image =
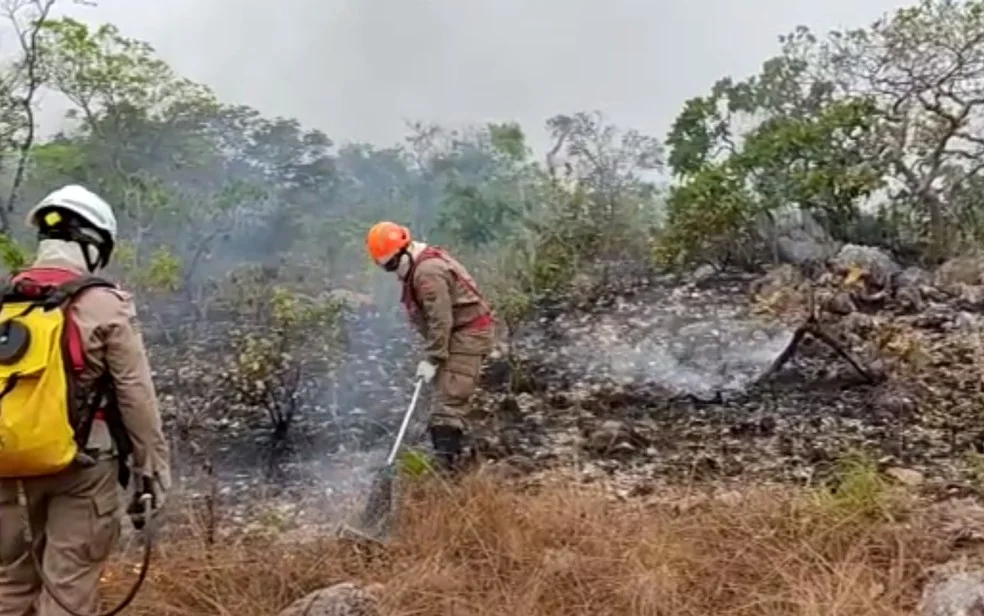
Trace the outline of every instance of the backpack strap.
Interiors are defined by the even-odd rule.
[[[412,259],[410,269],[407,273],[404,284],[405,284],[408,296],[415,306],[418,311],[422,311],[423,307],[417,295],[413,280],[418,265],[422,262],[432,258],[437,258],[432,247],[426,247],[416,259]]]
[[[79,426],[76,432],[79,450],[84,451],[101,402],[105,399],[105,405],[102,409],[102,418],[117,449],[118,475],[118,482],[124,489],[128,486],[131,475],[128,460],[134,449],[133,442],[124,423],[119,409],[114,380],[107,366],[103,375],[94,382],[88,392],[75,392],[79,415]],[[118,285],[108,280],[92,275],[83,275],[59,286],[57,292],[59,294],[54,305],[62,306],[71,301],[87,290],[98,287],[117,289]]]

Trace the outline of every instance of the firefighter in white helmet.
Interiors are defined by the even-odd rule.
[[[159,507],[170,484],[169,455],[144,345],[136,320],[132,296],[99,277],[104,284],[84,288],[65,305],[65,363],[70,363],[71,391],[91,393],[92,407],[83,435],[73,426],[79,445],[75,461],[54,474],[28,477],[0,476],[0,616],[62,616],[67,614],[52,596],[56,596],[75,612],[89,615],[98,609],[98,580],[119,536],[121,506],[117,485],[133,483],[135,497],[149,495],[152,508]],[[89,280],[109,264],[117,239],[117,222],[110,204],[82,186],[69,185],[52,192],[28,212],[27,223],[38,231],[37,258],[31,266],[14,277],[11,283],[37,289]],[[19,493],[26,496],[27,512],[35,537],[43,541],[39,573],[25,538],[22,508],[18,503]],[[151,513],[132,506],[127,509],[136,524]]]

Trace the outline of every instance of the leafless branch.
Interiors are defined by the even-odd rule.
[[[55,0],[31,0],[36,12],[29,28],[25,31],[13,14],[8,15],[13,24],[24,55],[23,60],[27,76],[23,94],[20,100],[25,120],[25,134],[20,144],[18,162],[10,192],[7,199],[4,219],[0,222],[6,231],[8,223],[7,216],[13,211],[18,191],[23,180],[30,151],[33,146],[35,131],[34,98],[43,81],[43,77],[39,69],[40,57],[39,34],[50,12]]]
[[[801,343],[806,337],[810,336],[823,343],[834,351],[837,355],[843,359],[867,382],[874,383],[878,381],[878,376],[864,367],[852,354],[821,328],[818,318],[814,297],[811,292],[809,314],[805,321],[796,329],[792,338],[788,344],[767,369],[759,378],[759,382],[763,381],[775,374],[790,360],[794,357]]]

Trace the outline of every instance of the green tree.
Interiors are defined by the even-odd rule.
[[[957,222],[979,217],[962,213],[958,207],[972,204],[954,197],[978,179],[984,167],[984,140],[979,136],[984,114],[984,1],[921,0],[917,5],[901,9],[868,28],[833,34],[811,51],[830,58],[826,72],[847,92],[861,92],[875,100],[880,112],[880,137],[895,183],[892,199],[914,209],[924,223],[927,243],[936,258],[961,245],[962,233],[981,234],[982,228],[964,229]]]
[[[502,239],[521,218],[528,207],[524,187],[529,180],[530,164],[530,152],[524,133],[517,124],[490,124],[467,140],[459,140],[455,143],[458,167],[449,166],[445,180],[444,195],[437,212],[437,232],[455,242],[471,247],[481,247]]]
[[[667,226],[657,248],[657,255],[664,262],[677,262],[690,258],[709,257],[715,260],[754,260],[758,226],[775,211],[793,205],[816,216],[839,238],[849,239],[859,217],[859,205],[882,186],[886,165],[879,159],[876,140],[877,110],[868,98],[830,102],[810,115],[774,116],[760,123],[737,144],[728,145],[727,156],[710,155],[708,123],[701,123],[700,109],[714,109],[702,98],[690,102],[674,126],[671,155],[679,180],[669,193]],[[718,127],[718,135],[726,132]]]
[[[981,236],[979,200],[969,197],[984,167],[984,141],[978,137],[984,106],[984,3],[979,1],[923,0],[915,6],[901,9],[866,28],[835,32],[818,38],[804,25],[780,39],[781,53],[764,64],[761,74],[739,83],[725,78],[714,86],[709,95],[688,101],[670,131],[668,161],[679,184],[695,182],[707,169],[735,156],[733,171],[746,178],[741,199],[760,209],[782,203],[806,208],[842,239],[850,239],[860,204],[865,203],[901,224],[901,238],[929,248],[928,256],[935,260]],[[870,198],[880,188],[880,202]]]

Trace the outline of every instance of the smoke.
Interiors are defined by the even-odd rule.
[[[582,363],[589,372],[609,375],[614,381],[624,385],[654,385],[674,395],[688,394],[705,400],[720,394],[725,395],[740,393],[766,369],[789,343],[793,333],[786,331],[765,331],[761,324],[751,320],[728,319],[695,322],[673,329],[647,333],[634,342],[627,342],[624,338],[636,338],[631,329],[619,331],[619,324],[609,321],[594,327],[590,335],[573,340],[567,354],[573,361]],[[598,344],[598,338],[607,340],[602,346]]]
[[[127,34],[150,41],[180,73],[212,85],[225,100],[255,106],[267,114],[294,117],[339,139],[388,144],[403,138],[404,118],[431,120],[447,125],[498,119],[516,120],[535,130],[551,115],[573,109],[601,109],[618,123],[661,135],[668,128],[686,98],[706,92],[716,80],[727,75],[741,78],[760,69],[762,61],[777,51],[776,36],[804,23],[821,32],[846,25],[858,26],[899,5],[896,0],[832,0],[822,3],[759,0],[754,10],[729,0],[706,0],[676,5],[624,0],[599,3],[593,0],[503,0],[493,3],[432,0],[411,3],[379,0],[284,0],[275,5],[257,0],[175,0],[134,3],[128,0],[101,0],[95,8],[67,4],[64,10],[82,19],[115,22]],[[550,148],[545,135],[534,134],[537,149]]]
[[[791,340],[792,332],[780,326],[767,323],[749,314],[741,299],[739,285],[702,290],[658,285],[631,299],[621,298],[609,309],[561,315],[554,321],[526,331],[519,345],[552,374],[566,375],[565,381],[580,380],[583,386],[609,384],[653,390],[654,394],[677,395],[687,394],[704,399],[741,393],[764,372]]]
[[[98,190],[116,168],[127,169],[127,184],[117,196],[123,239],[140,238],[144,257],[163,245],[196,269],[184,281],[205,293],[210,282],[246,265],[304,264],[289,273],[315,296],[331,284],[355,287],[362,261],[361,234],[371,219],[412,211],[418,233],[431,226],[445,194],[445,179],[425,176],[397,153],[362,144],[319,149],[327,138],[393,144],[405,135],[404,118],[431,120],[450,126],[496,118],[519,121],[534,134],[549,115],[599,107],[618,122],[659,133],[679,110],[679,103],[725,74],[753,70],[772,49],[772,37],[794,23],[789,14],[770,26],[760,18],[771,10],[750,12],[719,0],[690,12],[628,0],[602,5],[587,2],[478,4],[457,2],[405,3],[287,1],[279,4],[207,0],[155,3],[157,11],[121,1],[107,0],[94,10],[73,7],[76,18],[117,23],[125,36],[150,40],[178,73],[214,87],[223,102],[255,106],[271,121],[244,129],[249,114],[187,125],[127,125],[114,143],[78,138],[93,167],[88,177],[52,177],[23,191],[25,203],[37,198],[58,181],[80,181]],[[397,286],[393,278],[375,274],[367,288],[377,307],[346,319],[348,345],[344,362],[333,374],[316,375],[319,386],[303,403],[303,419],[286,451],[268,452],[266,435],[239,430],[243,417],[218,423],[219,442],[211,452],[228,496],[251,491],[258,482],[334,497],[360,484],[384,451],[409,398],[416,341],[396,307]],[[593,315],[573,315],[535,331],[530,340],[537,355],[566,373],[586,380],[644,384],[697,395],[743,389],[788,340],[788,332],[769,330],[731,307],[674,295],[668,288],[643,303]],[[160,358],[174,345],[174,332],[201,309],[183,291],[141,305],[153,357]],[[228,186],[241,183],[259,188],[261,195],[236,197],[233,206],[206,216],[146,215],[152,196],[177,195],[172,204],[186,213],[212,209]],[[202,340],[223,338],[235,320],[208,314],[183,351],[208,355]],[[63,126],[63,107],[48,97],[42,113],[45,139]],[[204,132],[220,141],[221,160],[199,159]],[[735,31],[755,41],[719,50]],[[162,391],[167,368],[162,359],[156,367]],[[304,125],[271,119],[276,115],[299,118]],[[817,16],[799,15],[796,20],[824,24]],[[686,52],[687,63],[662,61]]]

